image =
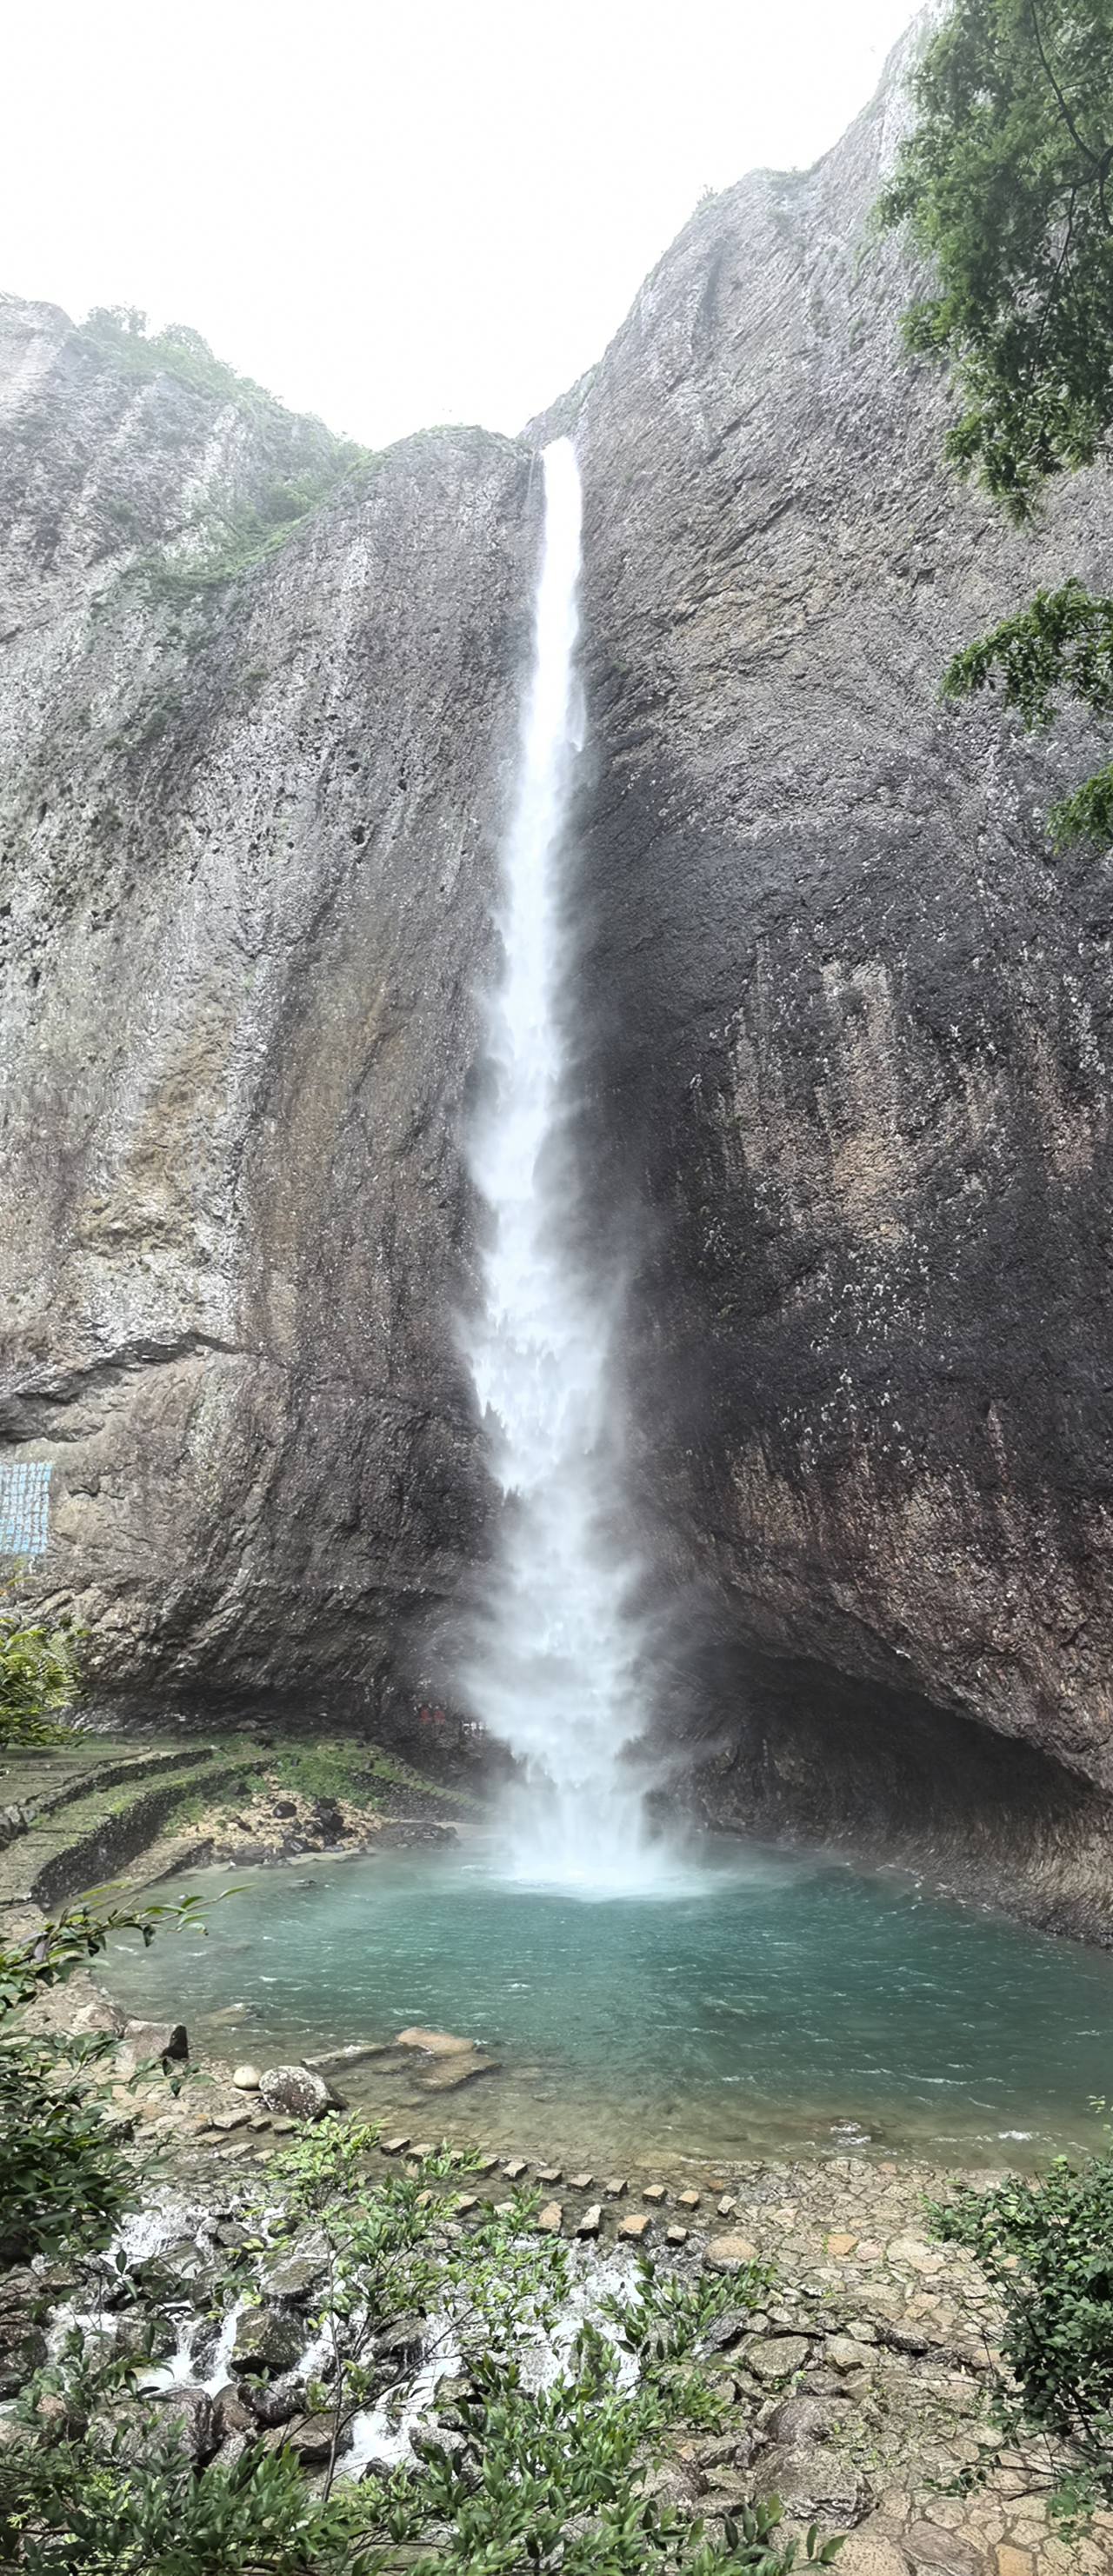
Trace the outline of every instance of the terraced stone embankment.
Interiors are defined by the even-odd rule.
[[[188,1793],[211,1795],[243,1768],[243,1757],[221,1756],[209,1745],[151,1747],[100,1737],[30,1754],[7,1753],[0,1760],[0,1909],[31,1904],[51,1909],[113,1875],[148,1846]]]
[[[0,1755],[0,1911],[33,1905],[49,1911],[109,1879],[130,1891],[215,1859],[248,1866],[381,1840],[403,1841],[449,1837],[477,1803],[467,1792],[430,1782],[374,1744],[315,1747],[312,1753],[240,1737],[187,1745],[79,1738],[64,1746]]]

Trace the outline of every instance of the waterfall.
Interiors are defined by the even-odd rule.
[[[641,1729],[637,1667],[644,1640],[630,1604],[638,1573],[619,1536],[621,1447],[610,1355],[618,1299],[593,1282],[582,1255],[582,1206],[568,1112],[571,946],[562,881],[584,708],[575,663],[581,510],[578,470],[570,441],[560,439],[544,453],[545,531],[536,606],[534,664],[522,738],[518,794],[505,846],[500,914],[505,966],[487,1008],[488,1099],[470,1140],[471,1172],[489,1212],[481,1311],[465,1331],[467,1354],[504,1501],[489,1589],[460,1680],[472,1710],[521,1759],[521,1782],[502,1818],[514,1874],[596,1890],[644,1883],[649,1858],[639,1793],[622,1750]]]

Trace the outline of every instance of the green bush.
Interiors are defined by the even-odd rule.
[[[936,2233],[970,2247],[1000,2297],[1006,2316],[1000,2347],[1020,2394],[1002,2379],[997,2393],[1005,2423],[1029,2422],[1076,2445],[1080,2470],[1060,2480],[1060,2512],[1113,2493],[1113,2151],[1091,2158],[1077,2171],[1061,2156],[1038,2181],[1013,2178],[984,2192],[964,2188],[953,2202],[927,2205]]]
[[[61,1712],[70,1709],[79,1687],[73,1652],[74,1630],[68,1622],[49,1627],[27,1618],[11,1602],[11,1587],[6,1600],[0,1595],[0,1748],[49,1745],[66,1739],[71,1730],[61,1722]]]

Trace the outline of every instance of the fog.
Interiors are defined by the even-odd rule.
[[[473,421],[511,432],[598,357],[647,272],[707,188],[720,189],[756,165],[805,166],[829,146],[874,89],[886,53],[908,18],[907,0],[788,0],[775,12],[747,0],[690,0],[667,11],[633,0],[567,0],[559,12],[530,0],[413,0],[405,7],[330,0],[303,12],[236,0],[172,9],[158,0],[46,0],[6,19],[1,287],[61,304],[77,319],[94,303],[139,305],[152,322],[190,322],[223,356],[294,404],[373,446],[430,422]]]

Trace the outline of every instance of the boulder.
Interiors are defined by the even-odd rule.
[[[303,2065],[288,2064],[268,2069],[261,2074],[258,2089],[260,2098],[268,2109],[299,2119],[317,2119],[334,2106],[336,2098],[326,2080],[318,2073]]]
[[[305,2341],[304,2327],[292,2318],[263,2307],[255,2307],[243,2311],[238,2319],[229,2367],[236,2373],[257,2373],[264,2370],[277,2375],[291,2368],[300,2357]]]
[[[17,2317],[14,2311],[0,2318],[0,2401],[13,2398],[38,2369],[45,2365],[48,2355],[47,2341],[42,2329],[25,2316]]]
[[[738,2343],[744,2335],[753,2330],[759,2321],[752,2311],[740,2306],[726,2309],[704,2329],[701,2339],[702,2346],[709,2352],[727,2350]]]
[[[184,2447],[195,2466],[204,2463],[217,2448],[220,2437],[215,2421],[213,2402],[209,2392],[200,2385],[186,2384],[156,2395],[161,2425],[165,2428],[176,2427]]]
[[[243,2398],[257,2423],[268,2429],[287,2424],[305,2408],[305,2386],[302,2379],[290,2373],[271,2381],[254,2380],[246,2376],[242,2383]]]
[[[310,2245],[301,2250],[294,2249],[267,2268],[261,2278],[261,2288],[267,2302],[280,2308],[301,2306],[313,2299],[327,2279],[328,2263],[325,2247]]]
[[[875,2366],[877,2357],[875,2350],[849,2336],[838,2335],[827,2338],[824,2348],[824,2359],[841,2374],[845,2375],[855,2371],[870,2370]]]
[[[243,2391],[234,2383],[229,2381],[219,2386],[213,2397],[214,2431],[218,2446],[231,2436],[248,2434],[254,2431],[256,2417]]]
[[[812,2395],[792,2396],[778,2406],[768,2420],[766,2429],[771,2439],[780,2446],[799,2447],[807,2442],[825,2439],[836,2420],[837,2410],[830,2400]]]
[[[145,2059],[157,2059],[164,2062],[185,2062],[189,2056],[188,2035],[184,2024],[141,2020],[127,2020],[123,2035],[126,2047],[138,2064]]]
[[[178,2331],[172,2320],[156,2312],[136,2308],[118,2316],[115,2331],[115,2348],[119,2354],[141,2355],[152,2360],[165,2359],[177,2349]]]
[[[407,2314],[392,2320],[382,2327],[375,2339],[376,2356],[401,2370],[416,2367],[423,2354],[427,2330],[426,2319],[413,2314]]]

